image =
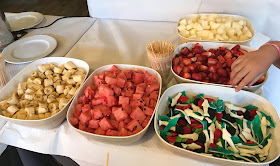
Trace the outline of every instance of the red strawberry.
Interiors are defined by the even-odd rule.
[[[192,62],[196,62],[197,61],[197,57],[192,57],[191,60]]]
[[[197,54],[201,54],[203,52],[203,48],[201,47],[195,47],[192,49],[192,53]]]
[[[214,133],[214,137],[219,138],[223,137],[222,136],[222,131],[220,129],[216,129]]]
[[[183,78],[187,79],[191,79],[191,74],[186,72],[187,73],[183,73]]]
[[[188,127],[186,126],[182,129],[184,129],[183,134],[190,134],[191,133],[191,129]]]
[[[187,73],[191,71],[189,67],[185,66],[182,71],[183,73]]]
[[[172,65],[175,66],[179,64],[180,60],[179,58],[173,58],[172,61]]]
[[[232,50],[232,52],[231,50],[232,54],[238,57],[244,55],[242,52]]]
[[[202,78],[206,78],[207,76],[208,75],[204,72],[200,72],[200,73],[202,76]]]
[[[208,76],[210,80],[213,80],[211,81],[215,82],[219,80],[219,76],[215,73],[210,73]]]
[[[207,71],[208,69],[208,67],[204,65],[200,65],[199,67],[200,71]]]
[[[223,117],[223,113],[217,113],[217,111],[215,115],[217,120],[219,120]]]
[[[208,71],[212,73],[216,73],[217,69],[216,66],[209,66],[208,69]]]
[[[203,82],[209,83],[209,78],[207,77],[201,80]]]
[[[240,45],[237,45],[235,46],[230,50],[238,51],[240,49]]]
[[[220,68],[217,70],[217,74],[221,77],[226,77],[227,75],[227,73],[225,69]]]
[[[191,59],[187,58],[183,58],[183,60],[182,61],[185,66],[186,64],[186,66],[191,64],[192,63]]]
[[[206,55],[204,56],[210,57],[212,55],[212,51],[211,53],[209,49],[209,52],[204,52],[200,55]]]
[[[232,54],[231,52],[228,52],[224,57],[225,60],[230,59],[231,59],[233,55]]]
[[[226,55],[226,52],[223,50],[219,50],[214,54],[217,56],[222,56]]]
[[[180,54],[187,56],[190,52],[190,50],[186,47],[184,47],[180,52]]]
[[[231,66],[234,61],[233,59],[227,59],[226,62],[227,66],[230,67],[231,67]]]
[[[188,67],[192,70],[196,70],[196,65],[192,64],[188,65]]]
[[[227,65],[228,64],[224,63],[222,64],[222,68],[225,68]]]
[[[226,47],[219,47],[219,50],[226,50],[228,48]]]
[[[202,77],[200,73],[193,73],[192,75],[192,79],[199,81],[203,80],[202,79]]]
[[[225,63],[225,58],[224,60],[223,55],[222,57],[221,55],[217,57],[218,59],[221,63]]]
[[[182,69],[182,67],[178,65],[173,67],[174,72],[178,75],[181,73]]]
[[[187,56],[187,58],[191,58],[195,56],[194,55],[193,53],[189,53]]]
[[[218,61],[217,60],[217,59],[212,58],[208,58],[208,66],[216,65]]]
[[[197,43],[196,42],[195,47],[201,47],[203,50],[203,46],[201,44]]]
[[[217,148],[217,145],[216,145],[212,143],[211,142],[210,147],[215,148]]]
[[[239,49],[239,52],[243,52],[241,53],[245,54],[249,52],[243,49]]]
[[[202,62],[202,61],[206,61],[208,57],[206,55],[196,54],[195,58],[196,57],[197,57],[197,61]]]

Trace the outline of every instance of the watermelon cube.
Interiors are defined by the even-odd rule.
[[[110,123],[106,117],[104,117],[99,123],[101,129],[103,129],[105,131],[109,129],[113,129],[112,125]]]
[[[122,88],[123,88],[126,82],[126,80],[121,78],[117,78],[117,86],[121,87]]]
[[[132,97],[134,93],[134,91],[132,90],[126,90],[124,94],[124,96],[128,97]]]
[[[106,83],[105,82],[104,80],[99,78],[98,76],[94,76],[93,79],[94,85],[98,87]]]
[[[107,97],[107,106],[110,107],[114,106],[118,104],[117,100],[115,96],[111,96]]]
[[[143,99],[145,103],[145,106],[149,106],[150,98],[148,96],[144,96]]]
[[[145,91],[148,95],[149,94],[153,91],[159,90],[160,88],[159,84],[150,84],[152,85],[148,85]]]
[[[140,94],[133,94],[133,100],[141,100],[142,99],[142,95]]]
[[[99,120],[98,120],[93,119],[89,121],[88,126],[89,128],[96,129],[99,127]]]
[[[154,109],[156,107],[157,101],[153,99],[152,98],[149,102],[149,107]]]
[[[137,126],[135,130],[134,129],[133,134],[135,134],[143,130],[143,128],[140,124],[139,126]]]
[[[138,107],[134,109],[130,115],[131,118],[137,120],[141,125],[142,123],[145,119],[146,117],[142,110]]]
[[[134,86],[132,82],[131,81],[127,81],[125,84],[123,89],[126,90],[134,90],[135,87]]]
[[[106,104],[106,97],[102,97],[98,98],[94,98],[91,102],[91,103],[94,107],[94,105]]]
[[[90,99],[93,99],[94,97],[95,92],[94,89],[95,91],[95,86],[91,85],[93,86],[87,86],[87,88],[83,91],[85,92],[83,92],[86,97]]]
[[[132,109],[131,105],[127,104],[123,105],[122,106],[122,107],[126,112],[129,116],[130,115],[132,111]]]
[[[124,105],[129,104],[129,98],[124,96],[119,96],[119,103],[118,104],[123,106]]]
[[[155,110],[148,107],[144,106],[143,111],[144,114],[150,116],[152,116],[154,111]]]
[[[87,132],[94,133],[95,129],[90,128],[86,127],[85,130]]]
[[[113,119],[110,118],[109,121],[112,126],[114,129],[118,129],[119,123],[115,118]],[[113,116],[112,115],[112,117],[113,117]]]
[[[126,82],[127,79],[125,74],[124,71],[121,71],[117,76],[117,78],[121,78],[125,80]]]
[[[159,91],[152,91],[151,95],[150,93],[150,98],[156,100],[157,100],[159,93]]]
[[[117,121],[122,121],[126,119],[127,119],[128,115],[126,112],[125,110],[124,112],[124,109],[120,107],[120,108],[117,109],[113,112],[112,112]]]
[[[151,75],[146,79],[145,78],[145,83],[148,84],[158,84],[158,80],[155,76]]]
[[[89,112],[82,112],[80,116],[79,117],[80,123],[86,124],[91,120],[91,116]]]
[[[137,84],[143,83],[144,81],[145,75],[143,73],[139,73],[135,72],[133,74],[133,82]]]
[[[103,118],[103,113],[98,109],[92,109],[91,112],[92,119],[99,119]]]
[[[136,87],[136,89],[135,93],[138,94],[144,95],[145,91],[145,88],[147,87],[139,86],[140,84]]]
[[[119,132],[118,131],[109,129],[109,130],[106,131],[106,135],[109,136],[118,136],[119,134]]]
[[[79,117],[81,113],[82,112],[78,112],[76,110],[73,114],[73,118],[74,117],[79,119]]]
[[[85,124],[84,124],[80,122],[78,128],[81,130],[85,131],[86,128]]]
[[[94,131],[94,134],[103,135],[105,135],[106,132],[100,127]]]
[[[110,85],[117,85],[117,80],[118,82],[117,78],[109,77],[111,76],[106,76],[105,78],[105,82]]]
[[[83,104],[79,104],[75,105],[75,112],[81,112],[82,110]]]
[[[69,120],[72,125],[74,126],[78,124],[79,124],[79,120],[75,117],[71,117]]]
[[[96,107],[98,109],[102,112],[103,116],[110,116],[111,112],[111,109],[107,108],[109,107],[102,105],[100,105]]]
[[[97,89],[99,90],[99,94],[102,96],[108,97],[109,96],[113,96],[114,95],[114,91],[106,85],[102,85]]]
[[[119,136],[127,136],[128,134],[128,133],[127,129],[123,128],[122,127],[119,131],[118,137]]]
[[[85,104],[82,108],[82,112],[87,112],[91,110],[91,108],[90,104]]]
[[[148,124],[151,118],[150,116],[147,116],[143,122],[142,125],[143,128],[145,128]]]
[[[111,87],[116,95],[119,96],[121,95],[121,88],[116,85],[115,85],[111,86]]]
[[[89,99],[85,96],[84,95],[79,97],[78,98],[78,103],[80,104],[84,104],[82,105],[87,104],[89,103]]]
[[[124,73],[127,79],[131,79],[132,77],[132,75],[133,71],[131,70],[124,70]]]
[[[137,126],[141,126],[140,125],[137,120],[133,120],[129,122],[125,127],[127,129],[130,131],[131,131],[135,130]]]
[[[116,67],[118,66],[113,65],[110,69],[110,71],[116,74],[117,76],[121,71]]]
[[[118,129],[119,131],[123,128],[125,128],[126,124],[124,121],[120,121],[118,125]]]

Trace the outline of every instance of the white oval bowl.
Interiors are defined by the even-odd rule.
[[[43,58],[35,61],[28,65],[9,81],[3,89],[1,90],[0,94],[0,101],[1,101],[9,97],[10,97],[17,87],[19,83],[26,81],[30,74],[34,71],[38,71],[38,65],[54,62],[58,64],[59,65],[61,65],[69,61],[71,61],[77,66],[82,68],[86,70],[86,76],[88,75],[89,69],[89,65],[84,61],[78,59],[62,57],[46,57],[48,58]],[[29,127],[34,128],[48,129],[56,127],[61,124],[64,120],[66,115],[67,109],[68,106],[71,101],[75,95],[69,100],[69,101],[65,107],[56,114],[55,115],[48,118],[43,119],[39,120],[24,120],[11,118],[0,115],[0,120],[4,120],[20,125]],[[83,81],[87,78],[85,76],[85,78]],[[79,91],[77,90],[76,94]]]
[[[166,90],[163,94],[157,106],[155,115],[154,126],[156,133],[160,140],[164,145],[167,149],[179,155],[202,161],[209,162],[216,164],[225,165],[250,165],[254,166],[258,165],[266,165],[274,161],[279,157],[280,153],[280,121],[277,113],[273,106],[264,98],[256,94],[246,91],[235,92],[234,89],[230,88],[208,85],[194,84],[186,83],[184,84],[178,84],[171,87]],[[167,100],[168,102],[168,97],[173,96],[182,91],[186,91],[187,96],[193,96],[202,93],[207,97],[211,97],[215,99],[219,98],[225,101],[229,101],[233,104],[237,105],[244,106],[251,104],[258,107],[260,111],[261,110],[267,114],[272,117],[276,127],[269,130],[270,134],[271,132],[273,141],[269,153],[268,157],[266,161],[262,163],[252,163],[240,161],[219,158],[217,157],[213,157],[183,149],[170,144],[163,139],[159,134],[158,115],[164,115],[168,114],[168,107]]]
[[[226,47],[229,49],[233,48],[236,44],[223,43],[205,42],[187,42],[189,43],[184,43],[180,45],[175,49],[174,53],[174,57],[178,54],[180,53],[181,49],[185,47],[192,48],[194,44],[198,43],[202,45],[205,50],[209,50],[211,48],[218,49],[216,48],[222,47]],[[180,83],[197,83],[201,84],[214,85],[219,86],[232,88],[232,86],[230,85],[217,84],[213,83],[208,83],[194,80],[190,79],[186,79],[176,74],[173,70],[173,66],[171,64],[171,69],[172,73],[177,81]],[[247,86],[244,87],[243,90],[247,90],[253,92],[257,91],[260,87],[264,84],[268,77],[268,73],[266,73],[264,82],[260,84],[252,86],[250,88]],[[254,51],[256,50],[252,48],[247,46],[240,45],[241,49],[243,49],[249,52]]]
[[[211,13],[202,13],[204,14],[199,14],[200,16],[213,14],[217,14],[218,17],[226,17],[231,16],[234,20],[238,20],[242,19],[246,21],[246,24],[248,28],[252,33],[252,37],[250,39],[243,41],[220,41],[204,40],[190,39],[185,37],[180,34],[177,28],[179,24],[179,22],[183,19],[191,19],[195,14],[189,14],[179,20],[176,27],[177,33],[182,43],[191,42],[206,42],[229,43],[244,45],[249,45],[250,42],[254,36],[255,33],[254,28],[251,22],[246,18],[242,16],[238,15],[225,14]]]
[[[67,119],[68,123],[71,127],[71,128],[80,133],[89,139],[93,139],[109,143],[124,144],[130,144],[135,142],[139,140],[146,132],[152,120],[155,113],[156,108],[158,104],[160,97],[162,85],[162,79],[159,73],[153,69],[146,67],[134,65],[124,64],[109,64],[111,65],[106,65],[99,68],[94,71],[87,79],[73,100],[73,101],[70,106],[67,113]],[[93,81],[92,80],[93,76],[101,74],[104,70],[108,70],[114,65],[115,65],[120,69],[122,70],[127,69],[135,70],[139,69],[144,71],[148,71],[149,73],[153,75],[157,78],[160,85],[159,94],[157,101],[157,105],[156,106],[153,114],[147,126],[141,131],[140,132],[133,135],[127,136],[108,136],[95,134],[83,131],[76,128],[71,124],[69,120],[73,115],[75,111],[75,105],[78,104],[78,97],[81,96],[88,85],[93,85]]]

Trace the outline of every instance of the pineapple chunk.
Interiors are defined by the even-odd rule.
[[[188,37],[190,33],[189,32],[188,30],[182,30],[184,31],[180,31],[179,34],[185,37]]]
[[[196,35],[196,31],[197,30],[193,29],[189,31],[191,33],[189,34],[193,36],[194,35]]]
[[[224,25],[225,25],[226,28],[231,28],[232,26],[232,22],[230,21],[226,21]]]
[[[182,19],[179,23],[181,25],[187,25],[187,23],[186,19]]]
[[[187,29],[186,28],[186,26],[185,25],[181,25],[176,28],[180,31]]]
[[[194,24],[192,23],[186,26],[187,31],[188,30],[190,30],[194,28]]]

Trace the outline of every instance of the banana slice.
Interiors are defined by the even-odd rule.
[[[69,61],[68,62],[64,64],[64,67],[69,70],[70,69],[75,69],[78,67],[74,64],[72,63],[74,62]]]

